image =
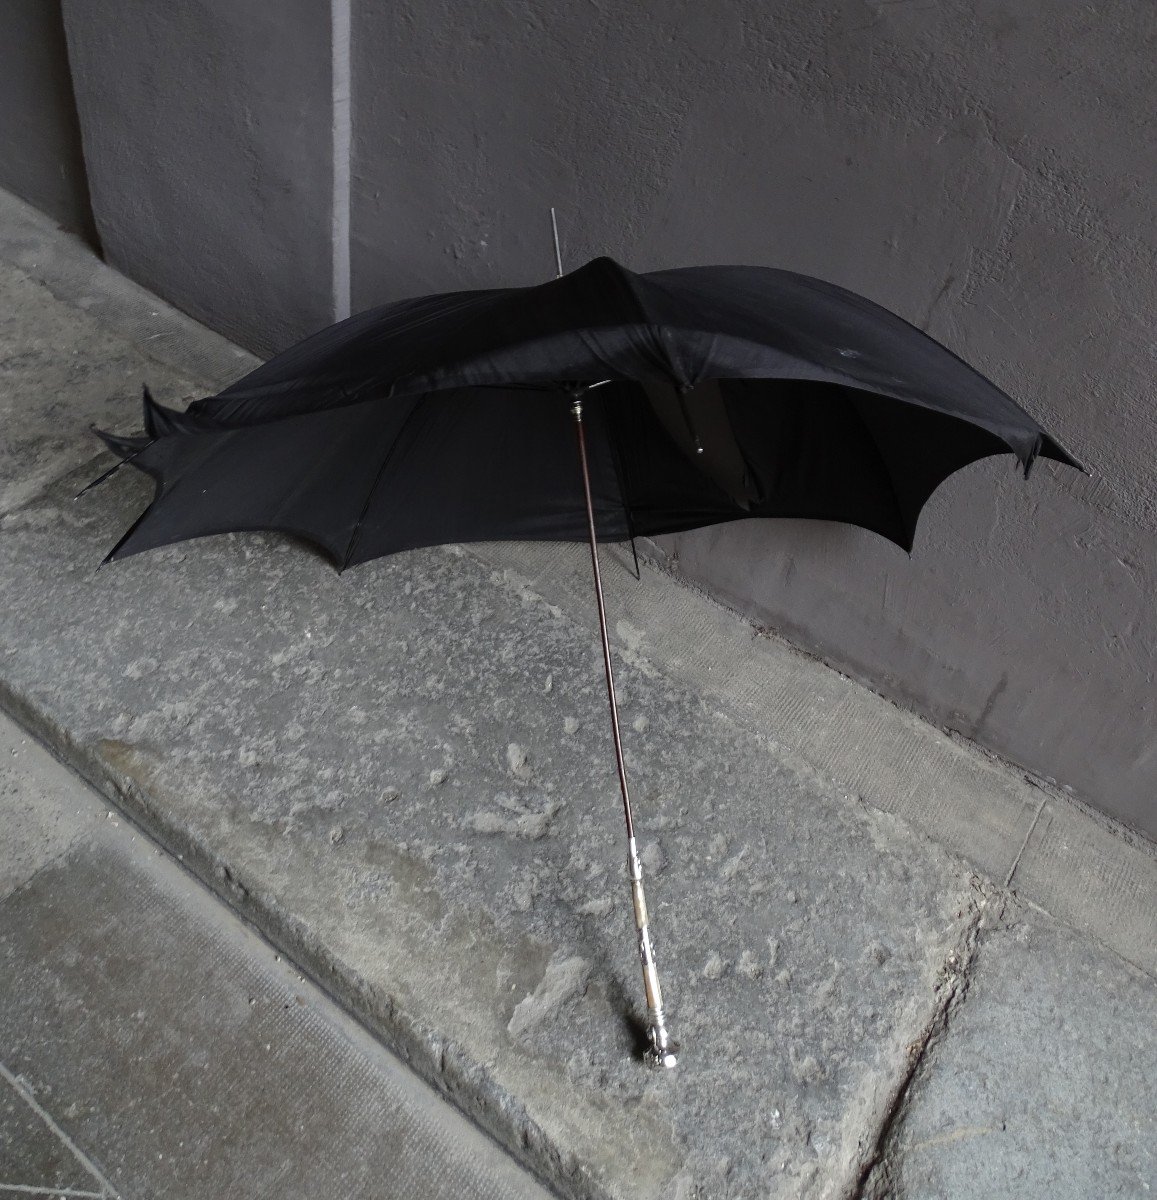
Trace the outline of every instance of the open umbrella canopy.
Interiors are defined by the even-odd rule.
[[[1038,454],[1076,466],[1075,460],[1006,394],[938,343],[890,312],[844,289],[795,273],[759,267],[699,267],[637,274],[602,257],[567,275],[534,287],[448,293],[386,305],[333,325],[272,359],[216,396],[195,402],[182,414],[146,400],[144,438],[105,437],[112,448],[158,481],[155,501],[109,556],[119,557],[187,538],[240,529],[283,531],[309,539],[343,567],[399,550],[449,541],[586,538],[585,504],[573,467],[568,398],[584,390],[593,495],[600,533],[606,540],[657,534],[749,517],[805,517],[856,523],[910,550],[922,505],[948,475],[983,456],[1012,452],[1027,471]]]

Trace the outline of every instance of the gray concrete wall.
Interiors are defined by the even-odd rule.
[[[109,263],[253,350],[276,350],[333,320],[331,245],[332,109],[329,7],[311,0],[289,0],[273,5],[254,0],[205,0],[159,5],[147,0],[65,0],[64,12],[97,225]]]
[[[344,306],[341,259],[351,253],[353,307],[437,288],[534,282],[553,273],[547,206],[559,207],[567,265],[607,252],[636,268],[730,261],[769,263],[816,274],[863,292],[920,325],[994,377],[1098,472],[1092,480],[1042,464],[1026,486],[1003,461],[976,466],[949,481],[928,506],[912,560],[862,531],[795,522],[743,524],[666,539],[658,551],[685,577],[903,704],[1047,777],[1157,837],[1157,754],[1152,694],[1157,631],[1151,600],[1157,569],[1157,421],[1154,410],[1157,225],[1157,6],[1139,0],[1096,10],[1079,1],[953,0],[927,7],[877,0],[633,4],[616,0],[576,7],[526,0],[500,5],[352,1],[352,161],[343,151],[342,20],[348,0],[155,5],[143,0],[64,0],[96,220],[113,265],[256,350],[274,349],[329,321]]]
[[[91,241],[95,239],[59,0],[6,0],[0,11],[0,184],[54,217],[63,227]]]
[[[1095,10],[1074,0],[1033,7],[1009,0],[963,0],[924,8],[873,0],[762,5],[743,0],[644,6],[621,1],[570,7],[529,0],[502,6],[358,4],[354,20],[355,137],[352,218],[355,306],[432,288],[532,282],[553,271],[546,206],[559,206],[569,265],[606,251],[638,269],[693,263],[755,261],[816,274],[863,292],[920,325],[993,376],[1098,472],[1093,481],[1044,465],[1025,486],[1008,461],[976,466],[950,481],[929,505],[912,559],[861,531],[804,523],[745,523],[664,540],[663,549],[684,576],[901,702],[1060,783],[1138,828],[1157,834],[1153,584],[1157,576],[1157,425],[1153,406],[1157,152],[1157,8],[1145,0]]]

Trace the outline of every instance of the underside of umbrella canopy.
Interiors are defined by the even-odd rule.
[[[120,557],[190,538],[238,530],[272,530],[306,538],[342,567],[405,549],[441,543],[495,540],[585,540],[586,522],[582,492],[573,462],[568,396],[559,390],[485,388],[456,390],[351,405],[228,430],[168,430],[169,414],[153,405],[146,416],[151,435],[141,439],[106,438],[111,447],[157,481],[155,500],[108,557]],[[919,513],[934,489],[951,473],[985,456],[1010,452],[1007,445],[989,431],[932,410],[826,383],[739,380],[697,389],[664,403],[656,401],[656,389],[619,381],[591,392],[586,402],[592,481],[600,536],[609,541],[671,532],[758,516],[812,518],[860,525],[911,551]]]

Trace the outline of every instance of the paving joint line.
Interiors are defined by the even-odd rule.
[[[99,1193],[59,1190],[48,1188],[35,1189],[33,1193],[81,1196],[96,1196],[103,1200],[121,1200],[119,1194],[100,1170],[87,1156],[39,1103],[25,1081],[0,1062],[0,1078],[4,1079],[50,1130],[73,1157],[102,1189]],[[22,1185],[0,1185],[9,1190],[24,1190]]]
[[[1040,802],[1025,834],[1023,841],[1008,870],[1004,882],[1005,889],[1010,889],[1017,869],[1045,808],[1048,799],[1047,795],[1042,795]]]
[[[40,864],[31,875],[9,891],[0,895],[0,908],[32,887],[43,874],[59,865],[61,861],[71,854],[78,845],[91,837],[92,829],[86,828],[77,832],[62,849]],[[0,711],[6,711],[0,703]]]
[[[0,1193],[12,1193],[24,1195],[78,1198],[91,1198],[91,1200],[108,1200],[109,1195],[106,1191],[95,1192],[66,1188],[41,1187],[35,1186],[0,1182]]]
[[[884,1200],[890,1196],[888,1151],[907,1112],[912,1093],[937,1045],[948,1032],[951,1017],[965,1001],[971,982],[971,973],[977,957],[981,931],[987,922],[998,923],[1003,919],[1008,892],[986,885],[976,876],[981,896],[941,966],[942,982],[932,1014],[918,1037],[907,1047],[907,1061],[880,1111],[875,1131],[859,1162],[858,1169],[846,1188],[840,1193],[839,1200]],[[883,1177],[874,1179],[882,1169]]]

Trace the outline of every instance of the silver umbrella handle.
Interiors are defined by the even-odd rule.
[[[637,853],[636,840],[633,836],[629,838],[628,866],[640,957],[642,964],[648,1016],[648,1032],[650,1044],[644,1056],[649,1065],[669,1068],[677,1065],[676,1047],[666,1026],[661,989],[651,941],[641,862]]]

